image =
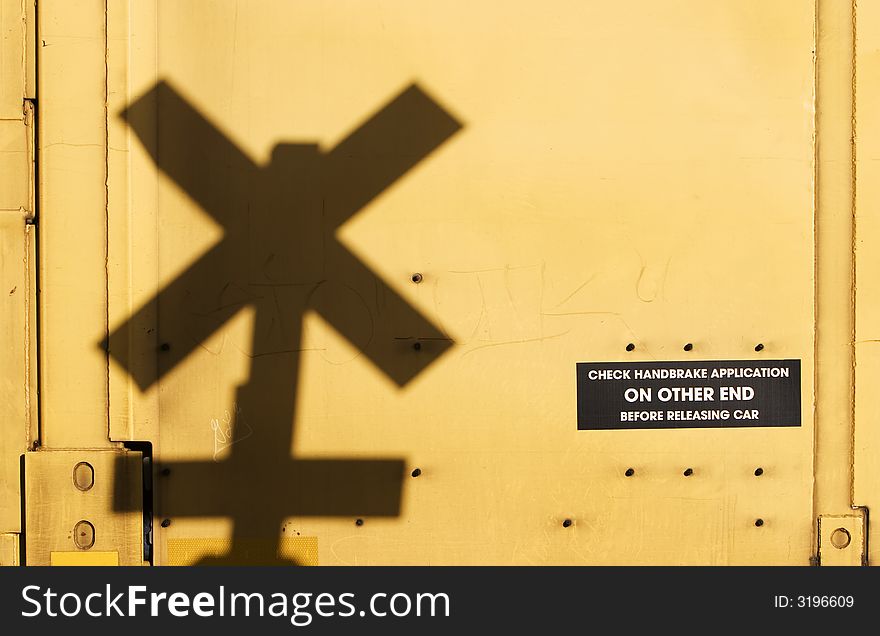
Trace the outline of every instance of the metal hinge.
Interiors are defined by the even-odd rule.
[[[867,565],[867,541],[868,513],[867,508],[859,507],[854,509],[853,513],[845,515],[820,515],[818,519],[818,549],[815,561],[816,565],[827,566],[858,566]]]

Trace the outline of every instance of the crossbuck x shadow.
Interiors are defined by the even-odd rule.
[[[223,516],[233,521],[232,549],[220,562],[277,563],[282,520],[289,516],[399,516],[404,464],[401,459],[308,459],[291,454],[304,314],[312,308],[400,388],[450,348],[453,342],[335,239],[338,228],[457,132],[462,126],[416,85],[409,86],[327,153],[314,144],[278,144],[268,165],[258,166],[166,83],[159,83],[122,114],[160,169],[223,228],[223,238],[112,333],[106,344],[110,354],[144,391],[168,373],[246,306],[255,310],[248,382],[238,388],[229,455],[221,461],[163,463],[167,476],[159,487],[156,518]],[[160,347],[144,354],[157,322]],[[351,413],[351,429],[362,426],[357,413]],[[336,386],[327,395],[344,394],[346,386]]]

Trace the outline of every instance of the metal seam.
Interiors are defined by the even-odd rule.
[[[851,75],[851,210],[852,219],[851,246],[852,251],[851,296],[852,328],[850,345],[852,366],[851,377],[851,415],[850,466],[850,504],[855,507],[856,400],[856,363],[857,365],[855,342],[857,331],[856,326],[857,314],[856,310],[857,278],[857,153],[857,6],[857,0],[852,0],[852,43],[851,58],[852,62]]]

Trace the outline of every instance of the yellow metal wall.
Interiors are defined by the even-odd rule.
[[[29,224],[35,211],[33,173],[34,149],[33,74],[34,54],[34,21],[33,6],[16,0],[3,0],[0,4],[0,353],[0,509],[0,565],[18,564],[19,558],[19,535],[21,531],[20,457],[37,436],[36,383],[34,356],[36,343],[35,328],[35,306],[34,228]]]
[[[807,564],[817,551],[818,515],[845,515],[873,500],[871,356],[870,215],[872,141],[871,116],[858,116],[858,181],[852,181],[853,64],[869,78],[879,36],[868,26],[854,39],[853,2],[805,0],[597,0],[491,3],[377,0],[299,2],[42,0],[38,16],[41,432],[43,451],[92,448],[123,456],[123,441],[151,441],[155,466],[154,563],[186,563],[217,557],[259,562],[274,551],[305,564]],[[803,363],[801,428],[577,431],[575,419],[575,364],[580,361],[801,359]],[[285,160],[306,170],[391,104],[432,113],[451,127],[425,156],[331,234],[309,233],[324,213],[298,221],[299,173],[278,170]],[[335,508],[324,501],[327,482],[310,485],[285,466],[317,466],[318,460],[373,461],[403,474],[399,509]],[[337,240],[387,284],[337,281],[324,242]],[[188,287],[154,302],[227,238],[238,250]],[[10,461],[0,482],[16,500],[19,450],[4,451],[23,414],[0,420],[0,449]],[[381,313],[397,294],[435,327],[404,328]],[[116,528],[134,527],[133,500],[102,503],[99,518]],[[284,432],[261,429],[261,416],[279,410],[289,383],[297,399]],[[297,340],[296,297],[304,288],[314,305]],[[391,146],[368,167],[378,173],[402,160]],[[247,535],[269,512],[280,517],[275,531]],[[401,342],[391,359],[374,355],[384,336]],[[871,112],[872,89],[857,92],[856,112]],[[129,538],[121,562],[137,562],[140,548]],[[872,24],[872,7],[857,11],[858,25]],[[225,229],[211,217],[219,206],[229,213]],[[283,267],[309,256],[294,277]],[[335,493],[349,487],[327,470]],[[265,411],[252,395],[264,383]],[[22,394],[26,383],[3,384]]]
[[[873,388],[880,377],[880,333],[877,326],[880,310],[878,281],[880,274],[875,251],[880,247],[878,207],[880,200],[880,184],[878,170],[880,166],[880,88],[874,80],[880,67],[880,7],[875,3],[860,3],[857,14],[858,34],[855,48],[857,60],[855,83],[856,105],[854,123],[856,139],[854,160],[856,168],[854,190],[856,204],[854,250],[856,256],[855,323],[856,376],[854,453],[852,459],[854,469],[853,502],[874,511],[880,506],[880,465],[878,458],[880,435],[877,425],[880,409]],[[869,529],[870,556],[875,559],[880,545],[876,521]]]
[[[41,343],[41,444],[47,448],[108,447],[107,429],[108,389],[106,354],[95,346],[107,329],[107,243],[106,96],[104,0],[71,3],[60,1],[42,2],[38,13],[40,38],[38,87],[39,93],[40,207]]]
[[[318,537],[319,563],[806,563],[812,551],[813,397],[814,2],[562,2],[497,5],[449,2],[313,2],[247,6],[234,2],[160,2],[154,7],[111,1],[108,15],[111,72],[110,157],[111,314],[116,326],[217,242],[222,232],[174,180],[156,172],[142,144],[116,113],[165,80],[257,164],[266,165],[277,142],[313,142],[328,150],[404,87],[415,81],[464,125],[461,131],[338,232],[341,240],[456,342],[450,351],[400,391],[317,315],[306,318],[293,448],[297,457],[398,457],[423,474],[405,481],[400,515],[392,518],[289,517],[284,531]],[[804,425],[798,429],[578,432],[574,422],[574,363],[585,360],[719,359],[762,357],[804,360]],[[247,381],[254,315],[246,309],[143,395],[116,366],[111,374],[111,427],[118,438],[151,439],[157,461],[215,460],[215,421],[236,413],[235,387]],[[158,563],[169,540],[228,536],[230,520],[180,518],[156,532]],[[174,483],[174,473],[158,483],[157,522],[169,490],[210,497],[211,483]],[[284,483],[246,503],[228,501],[229,513],[242,515],[250,506],[283,505]],[[256,253],[273,227],[257,227],[248,240]],[[419,286],[409,282],[413,271],[425,275]]]

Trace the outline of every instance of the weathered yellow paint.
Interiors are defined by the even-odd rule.
[[[27,373],[28,291],[28,268],[25,220],[21,214],[0,211],[0,295],[4,320],[0,321],[0,348],[3,352],[0,387],[0,483],[0,533],[21,532],[20,491],[20,456],[26,451],[29,441],[29,381]]]
[[[152,441],[155,462],[155,564],[275,558],[322,564],[791,564],[860,562],[866,537],[856,505],[872,507],[878,468],[873,386],[877,378],[874,220],[877,88],[854,91],[854,79],[876,75],[879,9],[859,7],[857,40],[850,0],[558,0],[497,5],[450,0],[312,0],[303,2],[46,0],[40,3],[39,72],[41,387],[41,452],[27,453],[27,562],[69,560],[71,527],[82,518],[94,519],[99,542],[81,558],[118,552],[121,565],[142,562],[139,454],[122,452],[121,441]],[[578,360],[801,359],[803,426],[783,429],[576,431],[574,371]],[[307,169],[412,85],[458,128],[331,235],[389,285],[384,293],[333,283],[329,252],[263,215],[267,206],[296,208],[300,172],[265,180],[284,159]],[[29,211],[27,119],[2,100],[0,140],[12,163],[0,178],[1,233],[4,282],[12,275],[33,292],[32,245],[18,209]],[[313,487],[271,462],[279,439],[302,467],[318,460],[383,460],[404,475],[399,511],[332,513],[322,492],[359,488],[330,471]],[[22,325],[0,333],[22,353],[1,375],[19,410],[0,415],[0,460],[20,453],[35,420],[28,396],[34,341],[14,337],[33,328],[33,303],[15,299],[2,309]],[[224,230],[242,243],[239,281],[222,262],[202,287],[217,295],[207,309],[194,300],[184,315],[149,303],[224,237]],[[231,143],[170,174],[161,163],[208,139],[178,124],[179,104],[187,104]],[[342,297],[344,328],[310,312],[296,341],[289,299],[306,285],[316,307]],[[380,309],[396,293],[438,328],[439,339],[384,323]],[[261,428],[261,417],[283,399],[285,377],[296,392],[293,439]],[[388,331],[402,342],[397,364],[423,373],[383,372],[361,350]],[[82,457],[93,457],[101,490],[85,494],[74,487],[69,472]],[[17,504],[18,473],[7,463],[0,478],[0,522],[4,498]],[[829,552],[830,522],[845,525],[858,540]],[[204,340],[199,334],[214,315],[248,304]],[[268,508],[279,510],[277,529],[247,536]],[[238,206],[225,230],[210,217],[217,201]],[[257,166],[236,186],[232,147]],[[123,344],[110,363],[101,343],[124,324]],[[242,405],[242,386],[265,382],[265,400]],[[16,35],[5,16],[21,3],[0,1],[0,32]],[[4,53],[34,39],[26,32],[2,40]],[[26,60],[16,81],[27,96],[34,83]],[[417,357],[449,344],[449,350],[422,370]],[[280,266],[318,254],[294,277]],[[852,140],[855,107],[859,174],[855,183]],[[165,373],[168,358],[190,348],[194,351]],[[377,163],[399,161],[392,147]]]
[[[32,0],[0,0],[0,88],[0,121],[20,119],[22,114],[22,102],[24,97],[33,98],[34,44],[34,8]]]
[[[128,94],[127,90],[113,90],[108,93],[108,208],[121,211],[108,220],[108,288],[111,298],[108,309],[111,324],[122,322],[149,299],[158,284],[159,252],[156,248],[158,197],[157,175],[149,157],[130,153],[131,139],[127,128],[121,124],[118,115],[127,105]],[[107,52],[108,72],[115,86],[127,86],[131,74],[155,75],[155,45],[151,37],[140,36],[139,31],[129,32],[130,24],[147,32],[156,27],[156,7],[148,3],[115,2],[110,3],[107,18],[108,37],[112,43]],[[136,424],[158,421],[158,400],[156,394],[144,395],[131,384],[127,372],[112,365],[109,369],[110,407],[109,427],[111,439],[118,440],[144,439]],[[159,345],[158,336],[154,329],[147,354],[141,354],[141,365],[154,370],[156,363],[154,352]],[[155,314],[149,324],[140,326],[145,330],[154,327]],[[134,184],[130,184],[132,174],[139,175]]]
[[[31,178],[33,151],[32,128],[25,119],[23,102],[21,99],[19,105],[20,111],[18,119],[0,120],[0,152],[3,158],[3,170],[0,174],[0,209],[6,212],[13,212],[23,223],[31,208],[31,188],[33,184]]]
[[[40,168],[40,240],[41,445],[52,448],[109,447],[107,418],[108,396],[106,354],[95,345],[106,331],[107,321],[106,123],[105,9],[103,0],[89,0],[73,3],[62,0],[41,1],[38,13],[40,40],[39,52],[38,105]]]
[[[33,190],[34,131],[33,109],[28,97],[27,78],[34,59],[27,47],[34,25],[21,2],[2,0],[0,4],[0,353],[0,498],[0,565],[17,565],[19,557],[18,535],[21,531],[20,457],[36,437],[36,400],[33,349],[35,342],[35,272],[33,227],[28,224],[34,212]]]
[[[55,566],[119,566],[119,552],[111,551],[95,552],[91,551],[83,552],[64,552],[52,551],[50,557],[50,565]]]
[[[281,2],[258,10],[237,2],[158,2],[157,8],[109,3],[111,102],[110,216],[111,328],[117,326],[221,238],[220,230],[172,179],[158,173],[139,139],[117,114],[164,79],[258,164],[267,164],[274,144],[291,140],[331,148],[410,82],[416,82],[463,124],[463,129],[340,230],[340,239],[455,341],[453,349],[411,384],[398,391],[319,317],[306,318],[293,452],[298,457],[400,457],[423,474],[405,481],[400,517],[364,519],[290,516],[284,526],[320,539],[320,563],[807,563],[813,551],[813,392],[814,2],[584,2],[520,3],[499,21],[497,7],[454,2]],[[576,432],[574,418],[574,363],[580,360],[790,357],[803,360],[803,427],[788,430]],[[253,314],[243,311],[143,395],[117,367],[111,372],[111,419],[115,437],[153,440],[156,462],[222,460],[248,439],[216,440],[212,423],[236,417],[235,387],[248,381]],[[156,529],[157,563],[167,562],[164,541],[229,532],[229,518],[180,519]],[[157,481],[157,521],[167,496],[224,497],[208,485],[175,483],[173,474]],[[250,239],[255,251],[274,228],[258,227]],[[141,364],[152,364],[158,340],[142,348]],[[162,106],[156,106],[144,126],[162,125]],[[412,272],[424,273],[421,285],[409,282]],[[629,465],[639,470],[633,480],[622,475]],[[230,511],[254,504],[227,501]],[[698,480],[680,475],[692,465]],[[261,506],[284,498],[264,495]],[[253,423],[260,413],[238,414]]]
[[[880,264],[876,255],[880,245],[880,137],[880,88],[874,78],[880,70],[880,7],[879,3],[860,2],[857,14],[858,36],[856,44],[856,106],[855,111],[856,163],[855,238],[854,245],[856,265],[855,310],[856,317],[855,332],[856,374],[854,456],[854,490],[853,503],[864,506],[871,512],[880,509],[880,432],[877,425],[880,415],[880,404],[875,387],[880,379],[880,277]],[[880,530],[876,521],[868,526],[869,561],[875,564],[880,556]]]
[[[0,567],[11,566],[16,566],[20,565],[20,554],[19,533],[5,533],[0,535]]]
[[[854,40],[853,3],[830,0],[818,2],[817,132],[816,293],[816,354],[817,358],[816,407],[815,515],[842,514],[852,509],[852,439],[854,428],[854,279],[853,221],[854,205],[852,147],[853,125]]]
[[[858,566],[866,564],[866,539],[865,528],[866,520],[863,510],[845,515],[823,515],[819,517],[818,529],[819,533],[819,563],[823,566]]]

